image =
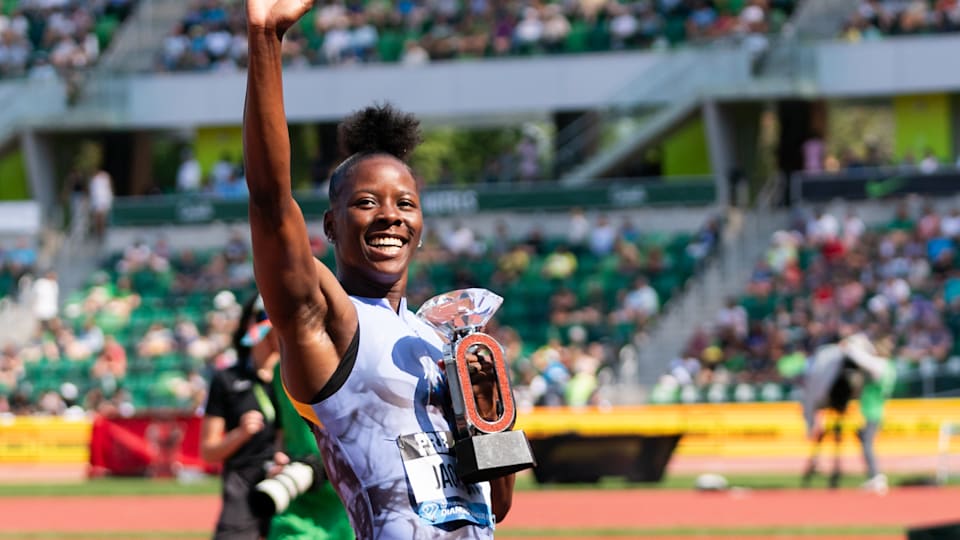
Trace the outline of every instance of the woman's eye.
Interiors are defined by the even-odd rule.
[[[401,200],[398,204],[399,206],[404,207],[413,208],[416,206],[413,201],[409,200]]]
[[[375,204],[373,200],[371,199],[362,199],[355,202],[356,206],[363,207],[371,207]]]

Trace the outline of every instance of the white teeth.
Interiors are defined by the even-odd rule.
[[[381,238],[376,238],[369,241],[369,245],[376,247],[402,247],[403,244],[401,240],[397,238],[385,237],[379,237]]]

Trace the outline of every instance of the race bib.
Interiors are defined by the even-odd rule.
[[[484,527],[493,525],[491,511],[480,485],[462,483],[456,473],[456,458],[453,452],[454,439],[450,431],[407,434],[397,439],[409,486],[412,492],[418,515],[424,520],[434,525],[458,521],[467,521]]]

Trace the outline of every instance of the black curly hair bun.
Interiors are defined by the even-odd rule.
[[[404,161],[421,142],[420,122],[414,115],[400,111],[387,102],[383,104],[370,106],[355,112],[343,120],[338,127],[338,144],[344,156],[371,153],[386,153]]]

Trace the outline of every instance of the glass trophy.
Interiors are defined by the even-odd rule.
[[[509,379],[502,346],[491,336],[481,331],[502,304],[503,298],[485,289],[472,288],[453,291],[436,296],[424,303],[417,313],[418,317],[434,328],[444,340],[444,367],[448,382],[456,424],[454,434],[458,473],[463,482],[472,483],[490,480],[534,467],[536,463],[529,443],[523,432],[511,430],[516,420],[516,407]],[[482,359],[492,364],[496,378],[495,407],[497,418],[489,419],[482,416],[478,408],[469,366],[471,359]]]

